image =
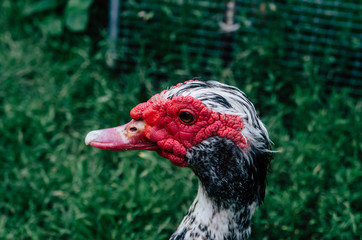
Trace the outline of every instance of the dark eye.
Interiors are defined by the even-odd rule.
[[[179,117],[182,122],[187,123],[192,123],[195,119],[195,117],[190,112],[186,111],[182,111],[179,113]]]

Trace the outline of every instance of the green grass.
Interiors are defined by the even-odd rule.
[[[149,70],[154,65],[145,61],[133,72],[121,75],[110,71],[104,67],[103,62],[91,55],[92,40],[85,35],[72,36],[71,40],[42,35],[34,30],[31,25],[21,26],[19,22],[10,24],[2,20],[0,24],[2,28],[0,37],[0,239],[165,239],[175,230],[196,194],[197,180],[189,169],[175,167],[168,161],[151,152],[107,152],[85,146],[84,137],[90,130],[120,125],[130,120],[129,112],[136,104],[169,85],[185,80],[171,69],[167,70],[173,78],[156,88],[152,83],[156,81]],[[273,52],[261,53],[253,50],[266,46],[261,40],[259,46],[242,51],[229,69],[217,69],[213,74],[213,78],[239,87],[247,93],[256,104],[270,133],[276,152],[268,182],[265,204],[257,210],[253,220],[252,239],[360,239],[362,215],[361,199],[362,119],[362,102],[342,90],[326,91],[324,83],[311,63],[305,62],[304,74],[300,76],[272,64]],[[243,71],[234,70],[243,65]]]

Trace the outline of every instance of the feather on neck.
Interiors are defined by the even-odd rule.
[[[236,206],[234,203],[227,208],[218,206],[207,194],[201,183],[200,183],[197,195],[187,214],[182,221],[177,230],[171,237],[170,240],[179,240],[209,239],[218,240],[229,239],[242,240],[248,238],[251,232],[251,218],[256,208],[256,203],[254,202],[247,206]]]

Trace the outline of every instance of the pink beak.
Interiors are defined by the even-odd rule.
[[[86,137],[85,140],[86,145],[91,145],[91,146],[106,150],[122,151],[131,150],[154,150],[158,149],[157,145],[145,137],[144,133],[145,123],[143,120],[139,121],[132,120],[132,121],[124,125],[112,128],[97,130],[89,132]]]

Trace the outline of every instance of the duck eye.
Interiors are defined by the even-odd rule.
[[[179,113],[179,117],[182,122],[187,123],[192,123],[195,119],[195,117],[190,112],[186,111],[183,111]]]

